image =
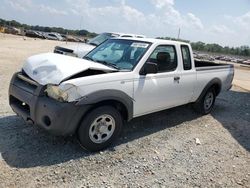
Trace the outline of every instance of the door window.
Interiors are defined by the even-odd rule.
[[[177,67],[177,57],[175,47],[171,45],[163,45],[156,47],[156,48],[151,55],[147,62],[149,62],[156,63],[158,67],[158,72],[165,72],[174,71]]]

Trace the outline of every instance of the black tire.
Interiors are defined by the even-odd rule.
[[[194,109],[195,109],[195,111],[203,115],[209,114],[212,110],[213,109],[216,97],[216,94],[214,88],[209,88],[211,89],[208,89],[203,97],[193,105]]]
[[[121,115],[118,110],[110,106],[102,106],[93,110],[89,113],[84,118],[78,130],[78,138],[81,146],[87,150],[93,152],[102,150],[106,148],[111,144],[114,142],[114,141],[119,135],[121,131],[123,124],[123,120]]]

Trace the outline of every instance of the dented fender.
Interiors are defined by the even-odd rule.
[[[131,120],[133,117],[133,98],[132,98],[125,93],[121,91],[112,89],[105,89],[107,90],[102,90],[91,93],[81,98],[76,104],[77,106],[86,105],[91,105],[96,104],[100,102],[107,101],[116,101],[122,103],[125,107],[127,111],[128,116],[128,120]]]

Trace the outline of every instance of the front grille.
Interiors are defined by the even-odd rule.
[[[57,46],[56,46],[54,50],[54,53],[63,54],[73,53],[73,50],[61,47]]]
[[[63,52],[55,49],[54,52],[55,53],[59,54],[63,54]]]
[[[39,84],[30,78],[29,78],[27,74],[22,71],[22,73],[18,73],[15,81],[14,84],[19,87],[30,93],[35,93],[35,91],[39,85]]]

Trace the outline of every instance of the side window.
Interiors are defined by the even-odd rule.
[[[158,66],[158,72],[165,72],[174,71],[177,67],[177,57],[175,47],[171,45],[161,45],[157,47],[156,48],[153,52],[148,60],[148,62],[152,62],[157,64]]]
[[[183,62],[183,66],[184,70],[191,70],[192,66],[191,63],[191,59],[189,47],[185,45],[182,45],[181,48]]]

